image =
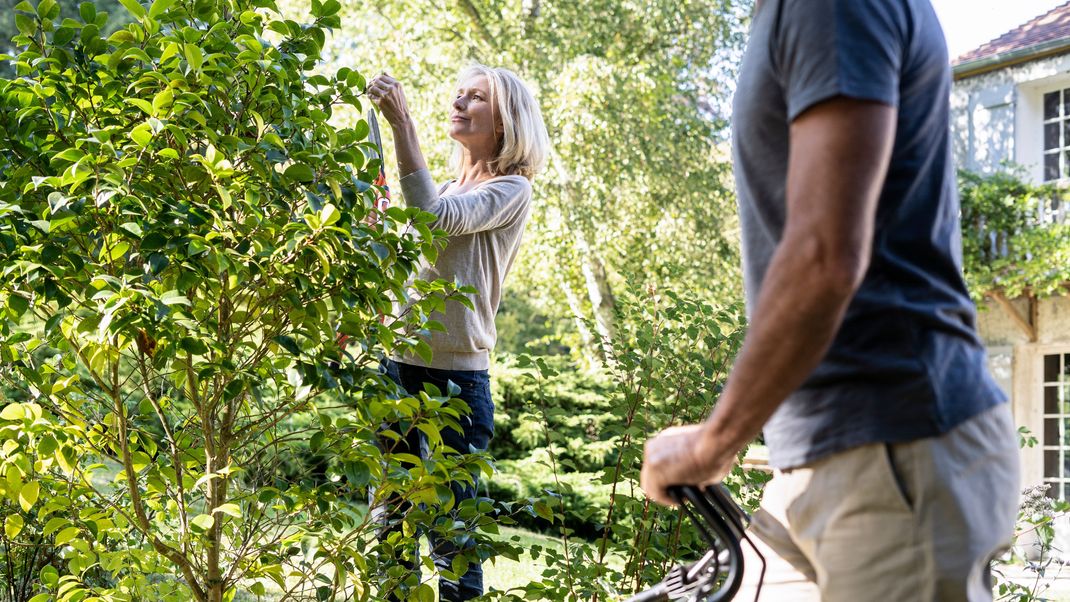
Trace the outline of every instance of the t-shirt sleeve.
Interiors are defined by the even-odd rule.
[[[507,227],[526,218],[530,208],[531,186],[527,179],[519,176],[510,176],[495,178],[466,193],[451,195],[441,195],[435,187],[428,170],[422,169],[405,176],[399,181],[407,204],[438,216],[435,225],[454,236]]]
[[[907,2],[882,0],[773,0],[783,2],[773,55],[784,92],[790,121],[818,103],[839,96],[878,102],[898,107],[900,76],[908,43],[907,24]]]

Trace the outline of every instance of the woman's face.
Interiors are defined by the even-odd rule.
[[[502,130],[501,123],[496,111],[494,101],[491,97],[489,82],[485,76],[478,75],[470,78],[462,83],[456,92],[451,106],[449,136],[467,147],[484,146],[495,146]]]

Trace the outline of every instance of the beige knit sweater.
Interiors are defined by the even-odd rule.
[[[423,280],[443,279],[473,286],[479,293],[473,297],[474,311],[454,302],[448,303],[444,313],[435,313],[430,317],[443,323],[447,333],[434,332],[429,342],[434,355],[429,365],[417,357],[407,356],[397,359],[405,363],[450,370],[485,370],[489,368],[489,355],[498,337],[494,321],[499,304],[504,280],[516,257],[531,206],[532,190],[530,182],[522,176],[501,176],[485,181],[466,193],[442,195],[448,184],[436,188],[429,171],[422,169],[405,176],[399,181],[406,204],[436,215],[439,220],[432,226],[445,230],[449,235],[447,246],[434,264],[423,268],[418,275]]]

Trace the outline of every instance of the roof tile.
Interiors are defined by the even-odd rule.
[[[1070,0],[1062,5],[1053,9],[957,58],[951,62],[956,65],[981,59],[1012,51],[1024,49],[1049,41],[1065,38],[1070,38]]]

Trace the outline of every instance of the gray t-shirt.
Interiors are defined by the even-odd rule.
[[[949,63],[944,36],[929,0],[764,0],[756,11],[734,101],[733,149],[742,225],[745,284],[751,310],[784,227],[790,122],[813,105],[838,96],[881,102],[897,108],[897,130],[888,174],[880,195],[870,266],[828,353],[804,384],[783,403],[764,428],[773,467],[796,467],[838,451],[867,443],[903,441],[939,435],[986,409],[1006,400],[987,371],[984,349],[975,331],[975,310],[963,282],[958,198],[949,142]]]

